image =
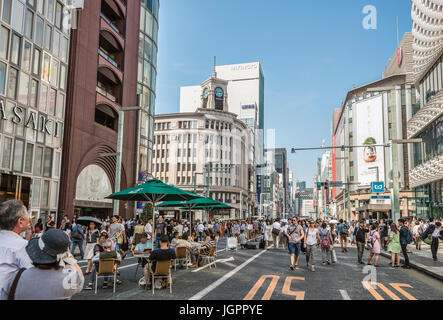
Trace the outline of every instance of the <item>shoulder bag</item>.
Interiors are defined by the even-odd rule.
[[[26,269],[27,268],[21,268],[18,272],[13,282],[8,296],[8,300],[15,300],[15,295],[16,289],[18,285],[19,280],[22,274]]]

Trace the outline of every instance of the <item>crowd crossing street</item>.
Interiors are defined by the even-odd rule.
[[[0,0],[0,311],[4,318],[75,317],[99,317],[191,320],[208,319],[264,319],[344,317],[415,317],[442,318],[443,282],[443,0],[210,0]]]

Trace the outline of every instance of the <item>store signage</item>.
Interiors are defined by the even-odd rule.
[[[371,182],[371,193],[384,193],[384,182]]]
[[[389,195],[387,196],[384,195],[380,196],[371,196],[370,200],[370,204],[382,204],[387,205],[391,204],[391,199]]]
[[[15,106],[12,110],[13,114],[12,118],[8,119],[5,109],[4,102],[3,100],[0,100],[0,116],[2,120],[11,120],[15,124],[23,124],[27,128],[31,128],[36,131],[44,132],[44,133],[58,137],[60,134],[60,128],[62,123],[56,121],[48,118],[44,115],[41,114],[37,115],[37,113],[29,110],[27,113],[25,108],[19,106]]]

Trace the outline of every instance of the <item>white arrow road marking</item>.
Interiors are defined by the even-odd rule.
[[[191,300],[199,300],[215,289],[246,266],[251,262],[253,261],[261,255],[267,252],[267,250],[263,250],[254,256],[249,259],[239,266],[233,270],[226,274],[221,278],[216,281],[206,288],[190,298],[188,299]]]
[[[234,257],[229,257],[231,258],[221,259],[217,259],[215,262],[215,263],[224,262],[234,261]],[[204,266],[194,270],[191,272],[197,272],[206,268],[214,264],[214,262],[211,262],[211,263],[204,265]]]
[[[351,299],[346,290],[339,290],[341,295],[342,295],[343,300],[351,300]]]

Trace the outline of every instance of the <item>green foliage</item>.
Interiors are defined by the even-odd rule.
[[[153,217],[153,208],[151,203],[146,203],[143,209],[143,211],[140,217],[144,222],[145,223],[147,223],[149,219],[152,219]]]

